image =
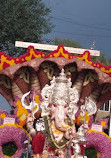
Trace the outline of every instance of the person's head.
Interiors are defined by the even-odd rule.
[[[25,140],[24,143],[25,148],[29,147],[28,146],[28,140]]]

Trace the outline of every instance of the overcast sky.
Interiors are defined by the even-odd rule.
[[[89,49],[94,40],[95,42],[95,49],[99,50],[107,55],[107,57],[111,56],[111,0],[43,0],[47,5],[49,7],[53,10],[51,14],[52,18],[51,20],[55,27],[50,34],[45,37],[45,38],[49,39],[54,40],[55,37],[66,38],[74,40],[80,43],[83,47]],[[10,112],[10,108],[6,100],[1,98],[0,101],[0,109],[6,109]]]
[[[4,110],[8,111],[8,114],[10,112],[11,108],[10,106],[4,97],[0,94],[0,110]]]
[[[66,38],[74,40],[78,42],[85,48],[91,48],[91,44],[95,41],[95,49],[105,53],[107,57],[111,56],[111,0],[55,0],[57,1],[51,0],[43,0],[43,1],[48,4],[46,5],[52,9],[52,14],[51,12],[52,20],[53,24],[55,24],[55,27],[50,34],[45,37],[52,40],[56,37]]]

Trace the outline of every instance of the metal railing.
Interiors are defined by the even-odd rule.
[[[109,102],[103,104],[103,106],[99,109],[105,111],[109,111],[110,113],[111,105],[111,100],[107,101]]]
[[[109,121],[109,128],[108,126],[109,132],[109,136],[111,139],[111,100],[107,101],[109,102],[103,104],[103,106],[99,109],[101,110],[110,112]]]

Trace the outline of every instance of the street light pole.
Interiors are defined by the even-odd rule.
[[[109,100],[109,104],[110,114],[109,127],[109,136],[111,139],[111,100]]]

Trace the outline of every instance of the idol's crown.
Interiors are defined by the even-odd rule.
[[[66,78],[66,74],[64,73],[64,69],[62,69],[60,74],[59,77],[55,78],[56,83],[68,83],[70,81]]]

